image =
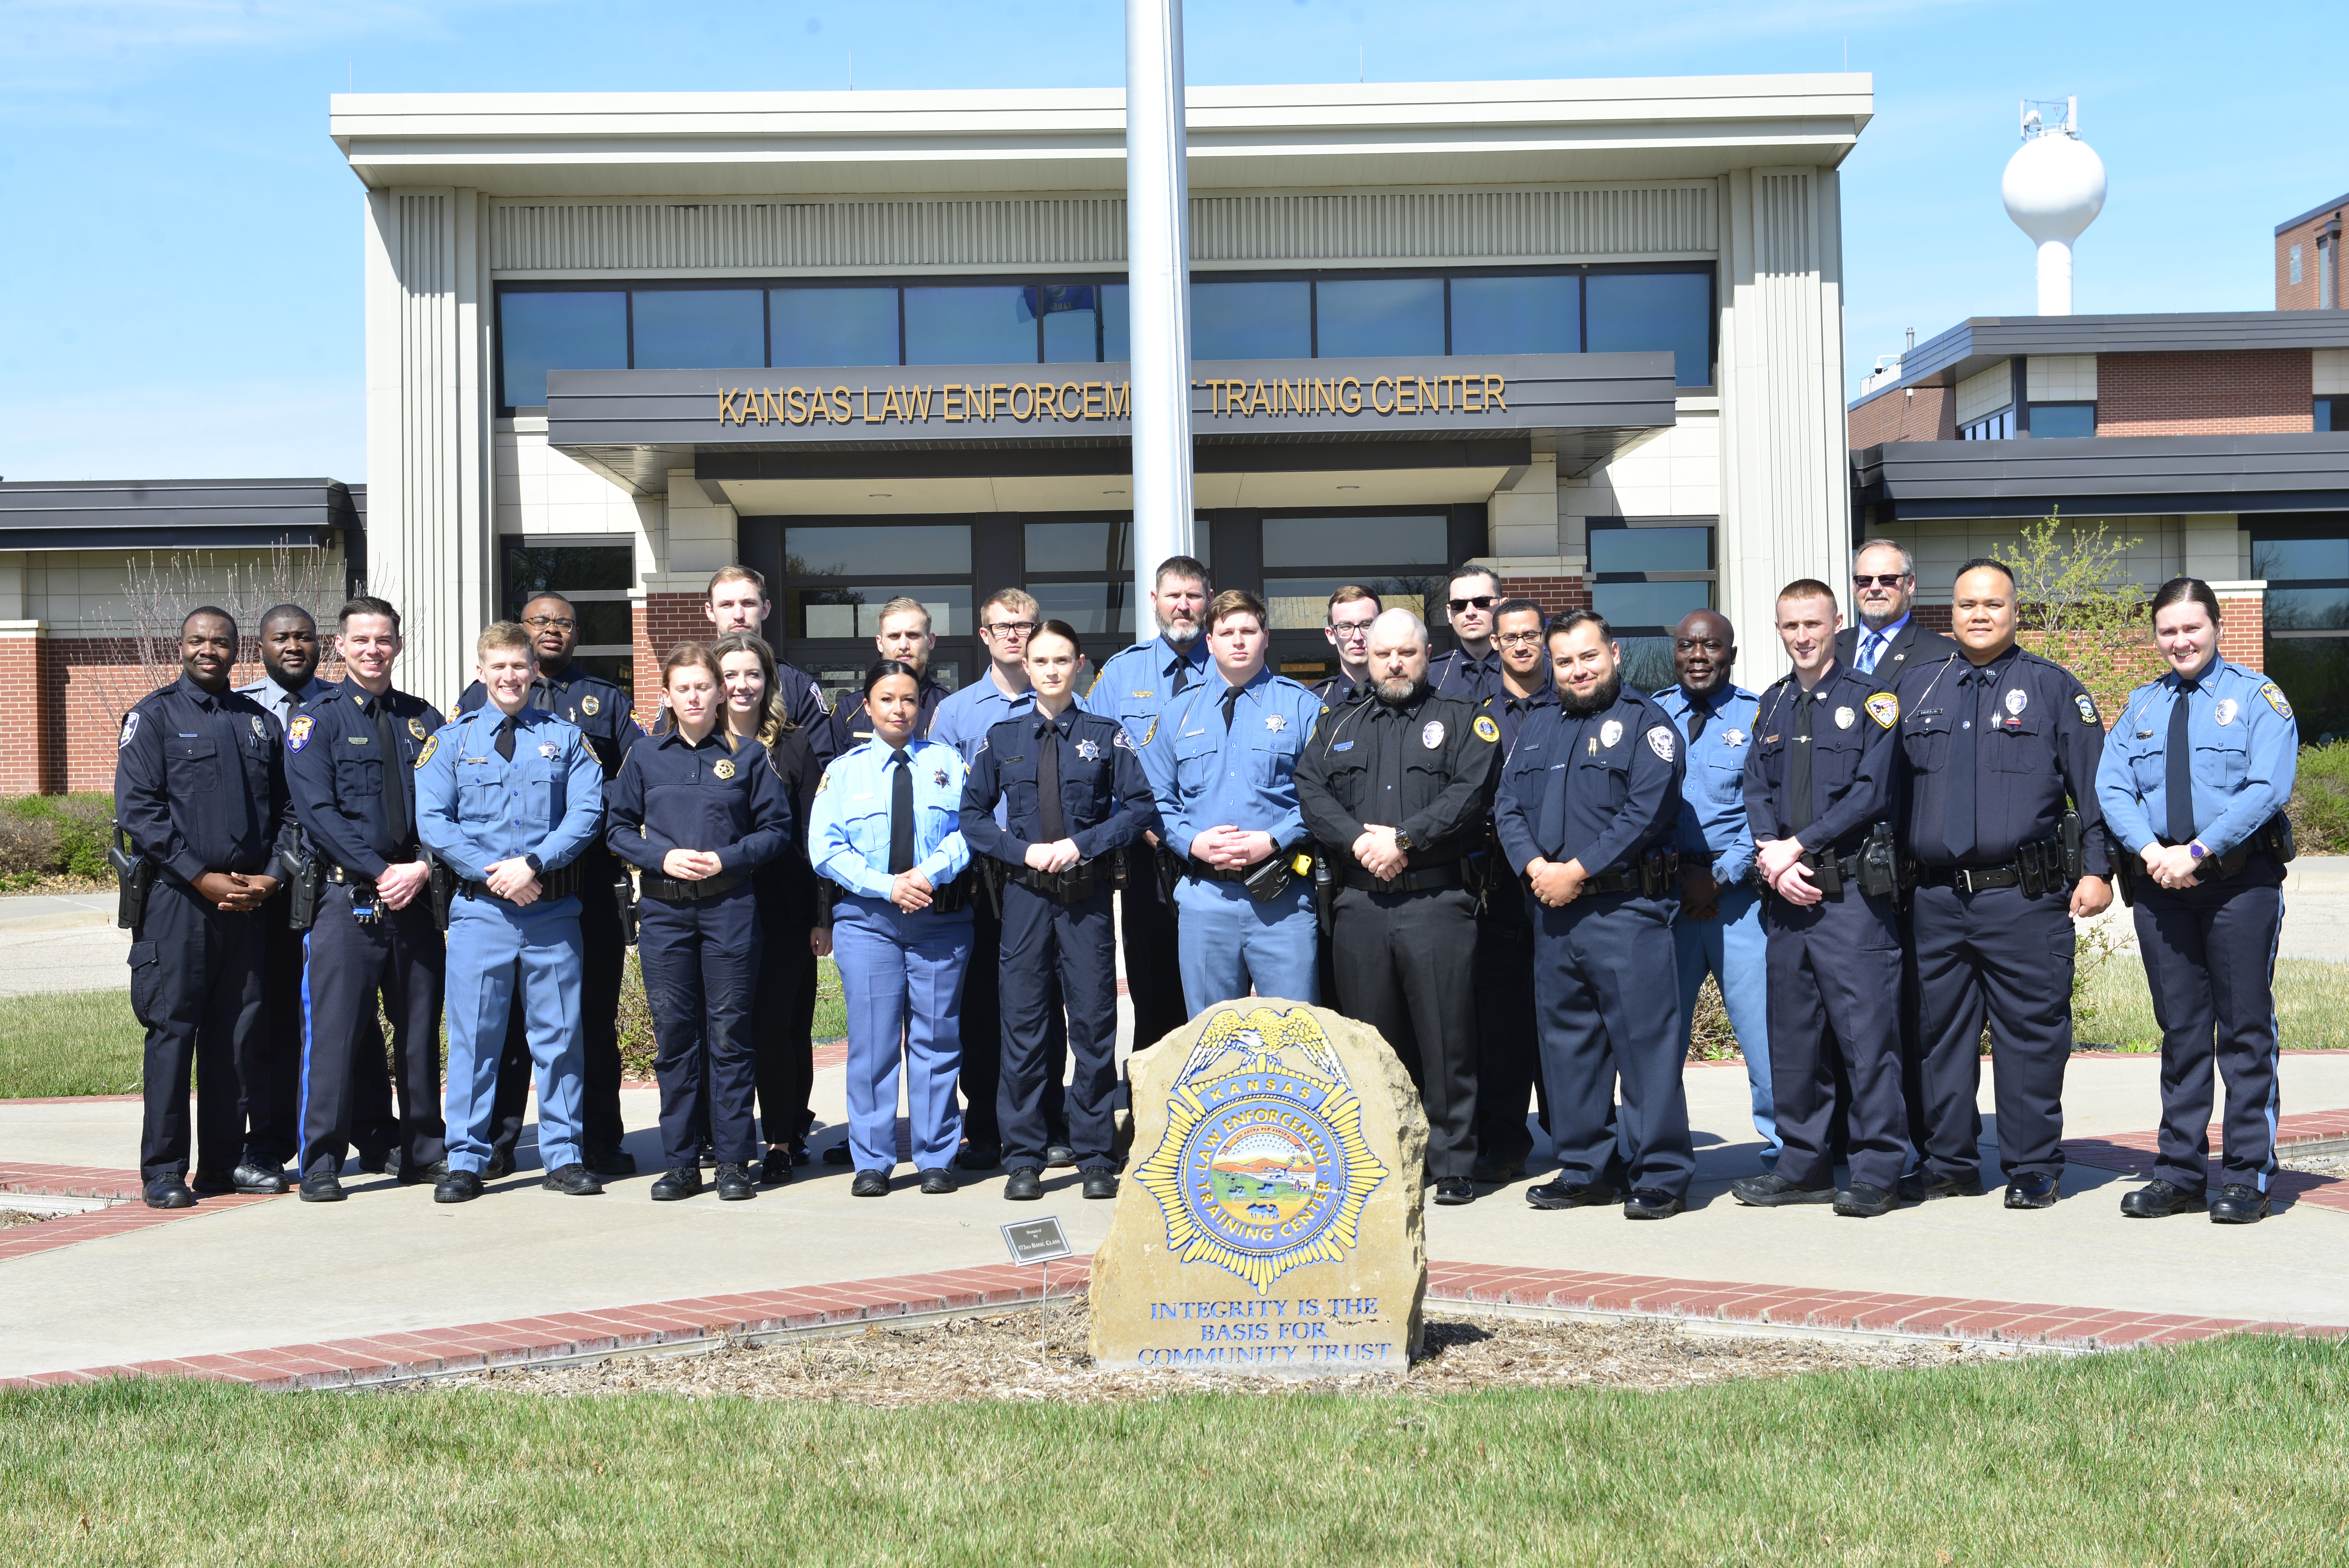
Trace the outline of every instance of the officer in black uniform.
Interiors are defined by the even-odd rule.
[[[597,1177],[635,1174],[636,1160],[623,1146],[617,1015],[626,948],[617,887],[625,874],[600,831],[578,857],[580,914],[585,975],[580,1007],[585,1079],[581,1116],[582,1162]],[[521,617],[531,634],[540,667],[527,706],[553,714],[581,730],[609,782],[642,733],[632,717],[632,700],[618,686],[578,668],[571,660],[577,640],[577,612],[567,598],[550,592],[526,603]],[[512,1171],[533,1068],[520,995],[511,1012],[495,1090],[488,1175],[493,1179]],[[457,703],[460,717],[481,708],[487,697],[481,683],[474,681]]]
[[[1894,912],[1896,856],[1890,825],[1897,782],[1899,698],[1833,656],[1838,614],[1832,588],[1805,578],[1781,590],[1776,625],[1795,668],[1761,695],[1744,771],[1744,799],[1764,882],[1771,1091],[1782,1150],[1775,1170],[1731,1183],[1736,1200],[1752,1207],[1832,1202],[1837,1213],[1866,1218],[1892,1211],[1909,1151],[1899,1024],[1901,962]],[[1850,1183],[1837,1191],[1830,1130],[1837,1105],[1836,1057],[1846,1066]]]
[[[402,647],[399,614],[382,599],[362,596],[348,601],[340,612],[338,645],[349,676],[294,715],[286,735],[288,788],[310,850],[323,863],[324,882],[305,944],[304,1097],[299,1195],[305,1202],[342,1202],[339,1171],[352,1140],[359,1086],[367,1052],[383,1071],[383,1052],[376,1021],[379,999],[393,1026],[393,1047],[399,1061],[399,1182],[435,1182],[447,1170],[439,1065],[446,952],[428,891],[431,866],[419,853],[414,766],[445,720],[429,703],[392,687],[390,670]]]
[[[1622,684],[1619,655],[1605,619],[1587,609],[1565,615],[1547,634],[1560,703],[1528,717],[1507,763],[1494,817],[1508,868],[1528,883],[1537,934],[1537,992],[1543,1070],[1548,1081],[1552,1140],[1562,1168],[1557,1180],[1527,1190],[1533,1207],[1563,1208],[1609,1202],[1627,1182],[1626,1218],[1654,1221],[1680,1213],[1695,1169],[1679,1047],[1676,962],[1671,925],[1678,905],[1678,860],[1671,848],[1681,807],[1683,761],[1676,727],[1654,699]],[[1623,1094],[1619,1128],[1613,1098],[1619,1078]]]
[[[1999,1146],[2009,1209],[2044,1209],[2057,1202],[2063,1164],[2061,1094],[2072,1043],[2073,918],[2099,914],[2111,902],[2107,851],[2095,786],[2105,735],[2091,696],[2066,669],[2016,646],[2017,591],[2009,568],[1981,557],[1961,567],[1953,588],[1953,628],[1962,652],[1905,672],[1897,683],[1901,741],[1909,771],[1905,840],[1919,867],[1913,921],[1920,991],[1924,1170],[1902,1187],[1903,1197],[1928,1199],[1979,1192],[1979,1044],[1986,1008],[1992,1047]]]
[[[711,624],[713,640],[740,631],[766,640],[771,649],[781,647],[782,638],[769,635],[764,628],[773,611],[762,573],[735,562],[714,573],[706,589],[704,613]],[[806,734],[819,770],[848,747],[846,741],[815,680],[808,673],[781,659],[778,654],[776,690],[793,725]]]
[[[1529,1098],[1538,1101],[1538,1120],[1546,1132],[1549,1125],[1547,1086],[1541,1075],[1535,992],[1535,941],[1526,905],[1488,824],[1485,834],[1487,875],[1483,887],[1474,968],[1477,1026],[1477,1156],[1471,1180],[1488,1185],[1506,1184],[1522,1176],[1534,1146],[1526,1114]],[[1533,600],[1519,598],[1501,602],[1493,610],[1494,642],[1504,665],[1500,688],[1480,710],[1496,726],[1504,769],[1525,724],[1540,708],[1557,707],[1557,696],[1543,636],[1546,614]]]
[[[1118,1185],[1112,1147],[1116,1064],[1116,989],[1112,857],[1158,824],[1154,793],[1128,734],[1116,719],[1078,707],[1074,685],[1083,657],[1077,633],[1063,621],[1045,620],[1027,643],[1025,664],[1035,702],[1030,711],[992,725],[968,776],[960,815],[962,832],[975,853],[991,857],[1001,875],[1000,1003],[1002,1053],[997,1107],[1008,1177],[1004,1196],[1014,1201],[1038,1200],[1050,1136],[1044,1082],[1054,1055],[1050,1016],[1056,998],[1066,998],[1067,1047],[1075,1069],[1066,1098],[1069,1143],[1088,1199],[1114,1199]],[[999,800],[1008,805],[1003,828],[994,821]]]
[[[240,632],[226,612],[207,605],[191,612],[182,624],[182,676],[133,706],[119,732],[115,784],[117,820],[129,853],[149,864],[124,875],[147,887],[129,955],[133,1011],[146,1029],[140,1170],[144,1201],[150,1208],[184,1209],[202,1194],[285,1191],[284,1173],[246,1144],[238,1073],[262,1022],[264,943],[257,913],[280,884],[278,855],[288,813],[279,730],[264,708],[229,689]],[[189,1102],[191,1067],[197,1070],[196,1178],[191,1191]]]
[[[950,693],[948,688],[933,679],[929,670],[936,642],[930,614],[919,601],[899,596],[883,604],[874,642],[881,658],[902,661],[916,670],[919,707],[913,737],[927,739],[939,706]],[[874,727],[861,696],[843,706],[837,716],[843,750],[870,741]]]
[[[1369,641],[1371,695],[1321,716],[1295,774],[1302,819],[1337,870],[1331,943],[1339,1010],[1379,1030],[1408,1065],[1425,1108],[1430,1128],[1426,1161],[1438,1204],[1473,1202],[1475,1150],[1475,893],[1467,886],[1467,856],[1481,849],[1501,759],[1498,726],[1474,703],[1433,692],[1427,684],[1428,633],[1417,614],[1398,607],[1376,617]]]
[[[1444,611],[1457,643],[1454,649],[1430,662],[1429,683],[1437,691],[1479,703],[1496,695],[1502,686],[1503,661],[1493,642],[1497,606],[1505,598],[1496,574],[1490,568],[1464,562],[1451,573]]]

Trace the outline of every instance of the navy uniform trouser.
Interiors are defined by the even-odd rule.
[[[2156,1177],[2193,1191],[2205,1188],[2214,1065],[2226,1080],[2221,1182],[2270,1190],[2276,1171],[2275,1141],[2280,1109],[2277,1032],[2272,993],[2273,967],[2283,910],[2280,867],[2261,854],[2232,880],[2172,891],[2140,882],[2133,915],[2158,1021],[2162,1029],[2162,1115]]]
[[[1684,1196],[1693,1176],[1694,1161],[1679,1044],[1672,923],[1677,903],[1627,894],[1586,894],[1560,909],[1533,903],[1536,935],[1536,987],[1542,1069],[1548,1087],[1552,1140],[1564,1181],[1630,1186]],[[1619,1128],[1614,1101],[1619,1078],[1622,1096]]]
[[[1776,1132],[1784,1144],[1775,1171],[1795,1186],[1816,1190],[1833,1185],[1839,1061],[1848,1086],[1844,1106],[1851,1181],[1893,1192],[1907,1166],[1909,1145],[1902,1073],[1900,1012],[1902,980],[1898,923],[1890,902],[1848,885],[1812,905],[1801,908],[1774,894],[1764,897],[1763,917],[1766,938],[1769,1079]]]
[[[1477,1031],[1476,1062],[1477,1148],[1486,1161],[1499,1163],[1522,1162],[1532,1153],[1533,1140],[1526,1118],[1529,1098],[1539,1098],[1539,1119],[1546,1130],[1550,1123],[1547,1086],[1540,1074],[1535,990],[1535,938],[1533,927],[1520,911],[1521,899],[1514,887],[1495,887],[1478,921],[1473,965]],[[1493,863],[1495,875],[1506,875],[1496,856]]]
[[[1914,894],[1913,931],[1920,999],[1920,1088],[1925,1120],[1918,1130],[1930,1174],[1971,1181],[1979,1174],[1981,1040],[1986,1014],[1992,1047],[1997,1140],[2002,1171],[2010,1180],[2031,1173],[2061,1178],[2062,1088],[2072,1047],[2072,998],[2075,934],[2066,894],[2057,891],[2028,899],[2018,887],[1964,893],[1950,887],[1920,886]]]
[[[316,923],[306,936],[303,989],[304,1042],[301,1060],[302,1142],[298,1169],[305,1175],[338,1172],[357,1132],[365,1085],[388,1076],[378,1017],[378,1000],[393,1025],[392,1044],[399,1061],[399,1121],[396,1138],[407,1171],[419,1171],[441,1160],[446,1152],[439,1063],[447,953],[426,892],[398,912],[378,906],[377,919],[364,924],[354,919],[350,889],[329,883],[322,891]]]
[[[285,920],[288,895],[281,892],[259,911],[265,932],[264,1034],[271,1064],[271,1137],[264,1144],[248,1106],[249,1140],[275,1156],[277,1164],[296,1160],[301,1146],[301,1065],[304,1047],[306,933],[291,929]],[[370,1010],[362,1021],[362,1042],[353,1061],[351,1140],[364,1154],[381,1155],[399,1140],[400,1125],[396,1117],[380,1025]],[[436,1060],[432,1116],[439,1116]]]
[[[1041,1168],[1058,1099],[1079,1168],[1110,1167],[1117,1032],[1114,921],[1112,892],[1103,886],[1087,900],[1068,906],[1012,882],[1004,886],[999,961],[1001,1068],[997,1103],[1006,1167]],[[1061,1063],[1074,1057],[1074,1082],[1063,1089]],[[977,1026],[967,1001],[963,1015],[966,1032]],[[980,968],[975,952],[971,977],[975,983]]]
[[[1392,894],[1343,886],[1335,895],[1331,948],[1339,1011],[1380,1031],[1403,1061],[1422,1099],[1429,1127],[1426,1169],[1437,1180],[1469,1177],[1476,1159],[1476,1005],[1473,964],[1477,939],[1475,897],[1460,887]]]
[[[761,933],[754,888],[746,881],[725,892],[704,900],[674,902],[647,897],[639,903],[639,952],[655,1028],[664,1164],[673,1170],[696,1167],[703,1129],[707,1128],[719,1163],[749,1163],[760,1158],[752,1106],[757,1084],[751,1021],[759,975]]]
[[[764,1141],[771,1145],[802,1146],[814,1119],[810,1104],[813,1078],[812,1027],[820,971],[809,937],[814,923],[813,890],[805,882],[813,873],[795,864],[756,877],[762,935],[752,1017],[752,1044],[757,1098]]]
[[[595,1152],[619,1149],[626,1134],[619,1107],[622,1070],[617,1035],[618,1000],[625,972],[626,944],[612,884],[613,862],[607,852],[589,847],[585,882],[577,895],[585,973],[579,999],[583,1062],[581,1139],[585,1150]],[[493,1150],[511,1156],[519,1139],[533,1069],[526,1020],[518,997],[509,1022],[499,1065],[490,1140]]]
[[[961,1014],[962,1060],[958,1086],[964,1104],[964,1135],[974,1143],[1007,1142],[1009,1130],[1000,1124],[999,1113],[1005,1054],[1009,1049],[1009,1016],[999,976],[1009,903],[1007,890],[1005,915],[999,915],[983,896],[973,899],[972,947]],[[1070,1052],[1057,977],[1046,969],[1049,1061],[1044,1078],[1044,1114],[1053,1131],[1064,1130],[1069,1121],[1063,1081]]]
[[[1178,910],[1156,876],[1156,851],[1143,839],[1129,845],[1127,888],[1119,895],[1125,976],[1133,1016],[1133,1049],[1145,1050],[1167,1035],[1185,1027],[1192,1016],[1185,999],[1179,953]]]
[[[247,1153],[240,1070],[262,1022],[263,935],[258,913],[224,913],[178,880],[158,876],[151,889],[129,955],[133,1014],[146,1028],[140,1165],[142,1182],[169,1174],[186,1176],[191,1165],[189,1098],[192,1068],[198,1093],[194,1134],[197,1171],[225,1178]]]

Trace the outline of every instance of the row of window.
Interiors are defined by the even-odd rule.
[[[2028,435],[2035,438],[2095,436],[2095,404],[2092,402],[2035,402],[2028,404]],[[1959,430],[1959,438],[1966,440],[2011,439],[2017,434],[2015,409],[2011,406],[1967,424]],[[2349,398],[2321,395],[2312,400],[2312,430],[2318,432],[2349,431]]]
[[[543,407],[549,369],[812,367],[1124,361],[1130,355],[1127,285],[1106,282],[874,284],[818,282],[767,286],[730,282],[627,284],[502,284],[497,296],[502,407]],[[1711,266],[1329,277],[1200,278],[1191,284],[1191,353],[1198,360],[1671,351],[1681,386],[1711,383],[1713,309]]]

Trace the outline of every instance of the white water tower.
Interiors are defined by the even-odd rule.
[[[2021,118],[2022,145],[2005,168],[2001,189],[2008,216],[2037,244],[2038,313],[2042,315],[2069,315],[2073,310],[2073,244],[2101,211],[2106,193],[2106,170],[2100,159],[2078,136],[2076,96],[2064,102],[2062,122],[2050,124],[2044,111],[2060,106],[2023,101]]]

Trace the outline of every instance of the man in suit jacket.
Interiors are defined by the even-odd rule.
[[[1877,539],[1864,543],[1854,562],[1854,624],[1836,634],[1835,662],[1869,676],[1880,689],[1889,689],[1909,665],[1921,665],[1959,652],[1959,645],[1948,635],[1921,627],[1911,614],[1916,583],[1914,558],[1907,549],[1889,540]]]

